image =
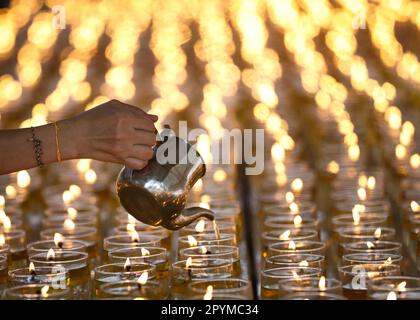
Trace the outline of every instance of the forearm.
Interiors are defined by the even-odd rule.
[[[37,165],[33,142],[31,141],[32,135],[30,128],[22,129],[0,130],[0,175],[30,168],[36,167]],[[42,144],[41,146],[42,150],[41,161],[46,165],[57,161],[56,132],[53,124],[49,124],[43,126],[35,127],[35,134],[37,139],[41,140]],[[60,151],[62,160],[67,160],[77,158],[77,134],[71,134],[71,121],[65,120],[58,122],[59,129],[58,135],[60,146]]]

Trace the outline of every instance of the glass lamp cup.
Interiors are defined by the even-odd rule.
[[[322,285],[320,279],[316,278],[307,278],[305,279],[293,279],[281,280],[279,283],[279,298],[283,297],[291,293],[307,293],[312,292],[329,293],[341,295],[342,293],[342,284],[339,280],[326,278],[324,283]]]
[[[11,224],[9,230],[20,229],[24,229],[23,222],[21,218],[13,217],[9,217],[10,219]],[[9,231],[5,228],[4,227],[2,223],[0,223],[0,232],[6,232]]]
[[[402,259],[401,255],[388,254],[380,253],[355,253],[346,255],[342,256],[343,265],[350,265],[371,264],[392,264],[400,266]]]
[[[394,276],[389,276],[387,277],[381,277],[373,279],[368,283],[368,299],[375,300],[385,300],[389,299],[390,293],[393,292],[396,300],[420,300],[420,277]]]
[[[194,237],[196,241],[192,243],[188,236],[180,236],[178,239],[178,248],[179,250],[190,247],[197,246],[201,246],[220,245],[237,246],[237,240],[235,234],[220,234],[220,238],[219,236],[218,239],[214,233],[203,233],[199,234],[195,234]]]
[[[140,276],[147,271],[147,278],[151,280],[156,278],[156,266],[152,264],[148,263],[132,263],[128,266],[124,263],[113,263],[111,264],[106,264],[95,268],[95,296],[100,297],[101,295],[100,286],[106,283],[114,283],[128,280],[133,281],[137,281]]]
[[[343,244],[343,254],[361,253],[365,252],[370,253],[377,253],[390,254],[401,255],[402,245],[400,242],[382,241],[376,241],[370,242],[360,241],[358,242],[351,242]]]
[[[99,213],[99,208],[95,205],[79,205],[75,207],[55,208],[47,208],[44,212],[47,217],[51,216],[62,215],[69,215],[69,208],[76,210],[76,217],[96,216],[97,217]]]
[[[298,229],[292,228],[294,229],[278,229],[264,232],[262,235],[262,253],[263,257],[267,256],[268,247],[272,244],[282,241],[291,241],[289,240],[298,241],[319,241],[319,235],[317,230],[313,229]]]
[[[26,257],[27,259],[26,244],[26,232],[21,229],[12,229],[7,231],[0,231],[0,232],[4,237],[6,243],[8,247],[9,267],[11,269],[27,266],[27,262]]]
[[[162,228],[158,228],[146,230],[143,230],[143,227],[140,227],[134,226],[134,230],[142,237],[150,235],[155,236],[160,238],[161,244],[164,247],[169,251],[171,250],[171,239],[172,241],[171,233],[166,229]],[[118,235],[121,234],[130,234],[130,231],[127,231],[127,225],[116,226],[112,231],[112,234]]]
[[[343,250],[343,246],[348,243],[355,242],[364,242],[387,241],[391,241],[395,239],[395,229],[391,228],[383,227],[359,227],[343,227],[337,229],[338,241],[339,242],[338,251],[339,256],[342,256]],[[379,228],[380,230],[380,234],[376,233]]]
[[[383,227],[387,225],[388,215],[373,213],[369,214],[361,213],[360,216],[360,220],[356,225],[352,215],[353,214],[341,214],[333,217],[332,220],[333,230],[336,232],[339,228],[346,227],[354,227],[355,225],[362,227],[378,227],[383,226]]]
[[[97,201],[97,197],[92,194],[83,194],[83,193],[78,196],[74,196],[72,199],[68,200],[63,199],[63,193],[58,193],[56,194],[51,194],[45,197],[44,198],[46,204],[48,208],[61,209],[71,207],[83,206],[96,205]]]
[[[187,260],[190,256],[193,260],[203,258],[210,258],[223,259],[230,260],[233,265],[233,276],[240,276],[241,272],[241,266],[240,262],[239,249],[237,246],[217,245],[210,245],[208,246],[200,246],[185,248],[179,251],[179,260]]]
[[[369,280],[379,277],[395,276],[399,275],[399,266],[391,264],[361,264],[359,265],[352,265],[342,266],[338,268],[339,274],[340,279],[343,284],[343,295],[347,298],[353,300],[365,300],[367,297],[367,284]]]
[[[44,284],[26,284],[28,285],[16,286],[5,290],[4,298],[7,300],[71,300],[72,296],[70,288],[60,289],[55,289],[52,287]],[[45,293],[43,293],[43,289],[48,286],[48,291]]]
[[[54,287],[58,286],[62,289],[66,288],[69,284],[70,280],[69,273],[65,268],[61,268],[60,266],[56,267],[35,267],[34,271],[27,268],[22,268],[11,270],[9,271],[8,276],[9,286],[19,286],[27,284],[48,284]]]
[[[377,213],[379,212],[388,213],[390,208],[388,202],[384,200],[378,200],[366,202],[361,202],[357,199],[351,201],[336,202],[334,205],[334,210],[335,214],[351,214],[353,209],[356,204],[363,204],[365,207],[364,213],[368,214],[369,213]]]
[[[162,285],[160,282],[153,280],[149,280],[144,284],[140,285],[137,281],[129,280],[124,280],[124,281],[105,283],[100,286],[98,290],[100,294],[95,299],[118,300],[162,300],[167,298],[167,294],[162,289]]]
[[[306,293],[293,293],[285,296],[280,300],[348,300],[344,296],[330,293],[318,292],[310,292]]]
[[[7,255],[4,255],[0,254],[0,297],[2,293],[7,284],[8,278],[8,260]]]
[[[199,219],[197,222],[183,228],[178,232],[182,236],[192,235],[204,233],[214,233],[214,227],[213,223],[203,219]],[[236,225],[234,222],[230,221],[216,221],[218,230],[220,233],[231,234],[236,234],[238,238],[239,234],[238,235]],[[203,231],[197,231],[198,225],[199,223],[204,224],[204,228]]]
[[[64,250],[58,251],[54,251],[54,257],[50,256],[49,252],[41,252],[30,257],[29,260],[35,264],[35,268],[42,267],[59,268],[61,267],[68,271],[70,279],[69,284],[71,288],[73,296],[73,299],[87,299],[91,297],[91,277],[89,265],[89,259],[88,254],[84,252],[68,251]]]
[[[72,251],[87,252],[87,248],[85,242],[77,240],[65,239],[61,243],[56,244],[54,240],[42,240],[34,242],[28,244],[27,247],[28,256],[30,257],[36,254],[43,252],[48,252],[52,247],[56,251],[64,250],[68,251]]]
[[[84,242],[86,246],[86,251],[89,255],[90,258],[96,258],[98,254],[98,229],[91,227],[78,227],[71,230],[63,228],[51,228],[41,231],[41,240],[54,240],[55,233],[60,233],[65,239],[72,240],[78,240]]]
[[[265,264],[262,269],[269,269],[283,267],[300,267],[305,266],[309,267],[318,268],[324,271],[325,269],[325,256],[316,254],[300,253],[291,253],[287,254],[284,254],[269,256],[265,258]]]
[[[285,254],[296,253],[302,253],[320,255],[325,256],[325,245],[323,242],[309,241],[296,241],[290,240],[292,241],[283,241],[271,244],[268,249],[268,256]]]
[[[261,298],[265,300],[274,300],[279,298],[279,285],[280,281],[290,279],[302,279],[310,277],[319,278],[322,272],[320,268],[302,267],[282,267],[278,268],[268,269],[261,271]]]
[[[127,247],[114,250],[108,253],[109,257],[109,261],[112,263],[125,263],[128,257],[132,263],[144,263],[153,264],[156,268],[156,280],[162,284],[162,288],[168,291],[165,295],[166,297],[169,293],[169,267],[168,252],[165,248],[161,247]]]
[[[147,235],[138,235],[138,233],[134,233],[139,237],[133,237],[133,234],[123,234],[110,236],[104,239],[104,243],[103,247],[104,253],[104,260],[108,259],[109,252],[113,251],[117,249],[127,248],[134,247],[161,247],[161,239],[159,236]]]
[[[213,279],[193,282],[189,284],[189,291],[191,292],[191,296],[194,297],[198,296],[202,299],[208,290],[208,286],[212,286],[212,291],[213,297],[222,296],[224,295],[229,296],[234,296],[239,297],[246,300],[252,300],[253,298],[252,287],[250,281],[242,279],[231,278],[229,279]]]
[[[298,207],[293,211],[289,203],[284,202],[275,205],[265,206],[262,208],[262,212],[266,217],[271,216],[287,215],[304,214],[314,217],[316,216],[316,204],[311,201],[300,200],[302,201],[294,202]]]
[[[269,217],[265,219],[264,224],[264,230],[269,231],[275,229],[289,230],[298,228],[305,229],[312,229],[318,230],[319,226],[319,221],[313,217],[307,216],[301,216],[302,220],[298,227],[295,223],[296,216],[287,215],[281,216]]]
[[[231,261],[226,259],[209,258],[201,258],[182,260],[172,264],[172,270],[171,293],[173,299],[185,299],[188,295],[188,285],[194,281],[216,279],[222,279],[231,278],[233,274],[233,265]]]
[[[62,228],[67,218],[68,219],[69,219],[69,215],[63,214],[65,215],[46,216],[42,221],[42,227],[43,229],[54,228]],[[99,226],[99,221],[97,216],[89,215],[91,216],[78,216],[74,219],[70,219],[74,222],[76,228],[83,227],[93,227],[98,228]]]

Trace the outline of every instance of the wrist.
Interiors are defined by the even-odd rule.
[[[76,127],[75,121],[68,119],[69,120],[64,120],[57,122],[58,127],[59,129],[58,133],[58,137],[60,142],[60,151],[62,159],[63,160],[77,159],[80,158],[81,152],[81,140],[78,133],[79,131]]]

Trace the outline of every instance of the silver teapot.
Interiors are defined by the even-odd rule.
[[[205,208],[197,207],[185,208],[188,194],[193,185],[204,175],[206,170],[204,161],[196,149],[186,141],[175,136],[168,126],[160,133],[161,137],[154,149],[154,156],[148,163],[146,167],[140,170],[134,170],[124,167],[120,173],[117,182],[117,191],[121,204],[129,214],[144,223],[155,226],[162,226],[171,230],[179,229],[202,217],[213,220],[214,216],[212,211]]]

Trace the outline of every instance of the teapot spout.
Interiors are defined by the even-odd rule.
[[[210,210],[205,208],[199,207],[192,207],[188,208],[185,208],[180,215],[175,218],[164,225],[167,228],[171,230],[177,230],[181,228],[190,224],[196,220],[203,217],[211,221],[214,220],[214,213]]]

